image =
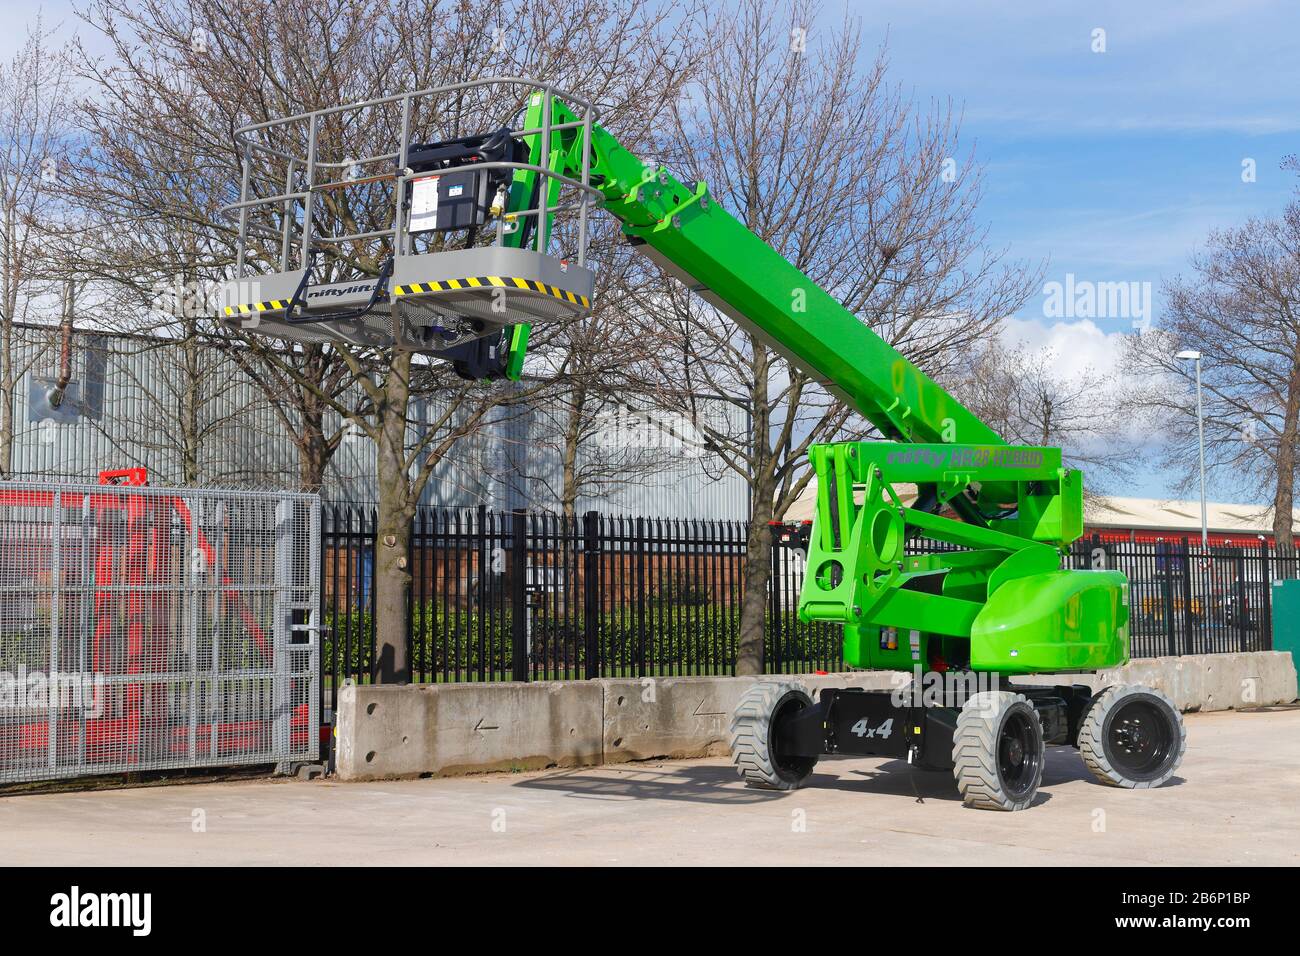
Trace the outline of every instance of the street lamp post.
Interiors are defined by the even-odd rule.
[[[1201,537],[1203,550],[1208,550],[1208,531],[1205,472],[1205,450],[1203,416],[1201,376],[1201,368],[1202,354],[1195,350],[1185,350],[1175,354],[1178,360],[1191,360],[1195,362],[1196,378],[1197,411],[1200,477]]]

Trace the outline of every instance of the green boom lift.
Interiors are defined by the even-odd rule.
[[[781,790],[803,785],[824,753],[898,757],[921,769],[951,770],[967,805],[1015,811],[1033,803],[1042,776],[1045,744],[1073,744],[1102,783],[1131,788],[1159,786],[1174,774],[1186,748],[1182,718],[1165,694],[1150,688],[1115,684],[1095,694],[1084,684],[1010,682],[1013,675],[1082,673],[1121,665],[1129,656],[1129,584],[1120,572],[1063,570],[1060,557],[1082,533],[1082,473],[1065,468],[1057,448],[1011,445],[724,209],[701,182],[686,183],[634,156],[597,122],[594,105],[535,80],[493,79],[395,96],[247,127],[236,134],[246,159],[240,198],[240,270],[226,291],[226,320],[282,337],[404,347],[446,357],[468,378],[519,378],[531,323],[584,311],[595,287],[585,256],[589,214],[600,208],[620,221],[626,241],[866,418],[887,440],[826,443],[810,449],[818,493],[799,605],[800,619],[841,624],[846,665],[912,675],[892,690],[826,689],[815,702],[797,682],[759,681],[744,695],[730,723],[733,760],[748,784]],[[331,163],[312,153],[292,157],[282,192],[254,197],[248,169],[262,156],[289,156],[271,144],[274,132],[297,125],[310,145],[334,113],[399,108],[403,122],[399,148],[361,162],[390,166],[384,174],[329,181]],[[494,85],[524,90],[522,126],[432,143],[415,142],[410,123],[417,104]],[[313,208],[324,192],[379,180],[394,184],[391,228],[344,236],[316,236]],[[393,254],[376,278],[328,278],[315,270],[317,254],[376,239]],[[280,271],[250,276],[249,247],[279,254]],[[919,535],[949,549],[914,555],[905,545]],[[564,242],[577,256],[551,254]]]

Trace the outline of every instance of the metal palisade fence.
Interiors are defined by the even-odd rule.
[[[733,673],[746,542],[744,523],[605,516],[592,512],[570,519],[555,514],[422,508],[415,519],[408,565],[413,576],[409,644],[414,680],[424,682],[578,679],[606,676],[673,676]],[[346,506],[326,509],[323,520],[325,664],[331,689],[348,677],[364,682],[372,679],[374,511]],[[774,589],[767,622],[768,669],[775,672],[805,672],[833,667],[839,655],[839,634],[831,626],[799,624],[795,612],[798,583],[789,553],[777,553],[779,588]]]
[[[142,470],[104,476],[102,485],[0,482],[0,782],[187,767],[274,763],[283,767],[316,760],[319,752],[319,499],[311,495],[146,487]]]
[[[1075,568],[1114,568],[1129,576],[1131,656],[1146,657],[1266,650],[1272,647],[1271,581],[1298,577],[1296,550],[1271,547],[1263,538],[1253,543],[1212,544],[1207,548],[1172,532],[1167,539],[1140,541],[1097,533],[1075,541],[1069,560]]]
[[[676,676],[729,674],[734,671],[746,543],[744,523],[607,516],[592,512],[570,519],[555,514],[422,508],[414,521],[409,564],[413,579],[408,641],[414,681],[423,682],[579,679],[609,676]],[[1137,543],[1091,535],[1078,541],[1062,563],[1072,568],[1116,568],[1129,575],[1133,657],[1264,649],[1270,646],[1269,580],[1298,574],[1294,552],[1284,556],[1266,546],[1212,546],[1207,553],[1181,542]],[[368,682],[373,678],[374,511],[366,507],[326,506],[322,523],[322,590],[327,707],[345,678]],[[795,673],[840,668],[840,630],[830,625],[801,623],[795,612],[804,569],[801,550],[781,544],[799,536],[776,533],[772,538],[773,577],[767,598],[765,654],[768,672]],[[925,551],[932,543],[917,540],[912,549]]]

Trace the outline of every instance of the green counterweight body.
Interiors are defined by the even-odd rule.
[[[604,208],[622,222],[625,235],[663,268],[868,419],[889,441],[824,444],[810,449],[817,482],[817,505],[800,600],[801,619],[842,623],[845,661],[850,666],[909,670],[934,666],[1014,673],[1098,669],[1128,660],[1128,582],[1119,572],[1061,570],[1061,555],[1082,532],[1082,473],[1063,468],[1059,448],[1011,445],[711,198],[705,183],[683,184],[664,169],[647,167],[596,124],[591,133],[591,182],[605,197]],[[527,137],[532,163],[563,172],[581,169],[583,130],[571,128],[553,133],[548,156],[542,156],[538,136]],[[915,534],[947,544],[954,550],[920,556],[907,555],[904,543]],[[551,101],[551,122],[564,123],[578,119],[561,100]],[[542,104],[538,95],[529,107],[528,126],[540,125]],[[527,173],[519,173],[517,194],[523,198],[531,187]]]

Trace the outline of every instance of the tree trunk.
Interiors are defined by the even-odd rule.
[[[298,438],[300,483],[303,490],[312,493],[319,493],[323,486],[324,473],[329,460],[329,447],[323,431],[324,405],[318,398],[307,393],[300,407],[301,426],[302,431]]]
[[[384,398],[375,411],[378,426],[377,459],[378,510],[376,527],[374,609],[375,639],[373,677],[379,683],[407,684],[411,679],[408,642],[412,577],[409,568],[409,538],[415,509],[406,456],[406,414],[410,392],[411,352],[396,352],[384,384]]]
[[[408,684],[411,679],[408,645],[410,606],[411,576],[408,565],[411,519],[407,508],[391,500],[401,494],[385,494],[382,485],[377,516],[375,547],[374,618],[375,624],[375,657],[371,674],[377,683]]]
[[[736,664],[736,675],[760,675],[764,672],[765,630],[768,602],[768,588],[772,572],[770,522],[772,518],[773,483],[759,481],[753,487],[753,502],[747,537],[747,548],[743,579]]]
[[[751,368],[753,376],[750,391],[750,510],[745,567],[743,577],[736,665],[736,675],[761,675],[765,668],[765,629],[771,568],[771,533],[768,522],[772,521],[775,486],[773,453],[770,447],[770,408],[768,398],[770,355],[765,346],[751,336],[752,359]]]
[[[182,346],[183,363],[181,373],[184,377],[181,387],[180,428],[181,433],[182,483],[187,486],[197,484],[200,479],[200,446],[199,408],[203,386],[200,350],[196,327],[188,323]]]
[[[11,474],[13,465],[12,459],[15,428],[14,417],[15,395],[15,380],[13,350],[15,346],[13,324],[7,315],[3,321],[2,340],[0,344],[0,403],[0,474]]]
[[[3,256],[0,260],[0,400],[3,404],[0,408],[0,474],[11,474],[13,466],[13,447],[15,435],[14,415],[16,382],[14,349],[20,263],[15,256],[15,231],[18,216],[11,200],[5,203],[3,226],[4,243]]]
[[[1273,503],[1274,511],[1273,528],[1276,544],[1279,548],[1292,549],[1294,545],[1292,525],[1293,505],[1294,507],[1293,489],[1290,483],[1284,482],[1279,474],[1279,477]],[[1294,473],[1294,453],[1292,453],[1292,473]]]
[[[576,516],[576,500],[579,493],[576,464],[585,402],[585,388],[578,383],[574,387],[567,413],[563,438],[564,442],[562,456],[562,484],[561,501],[563,514],[566,519],[572,521]]]
[[[1280,548],[1290,549],[1294,546],[1293,535],[1293,519],[1294,487],[1296,476],[1296,455],[1297,433],[1300,428],[1300,360],[1292,368],[1282,427],[1275,460],[1276,480],[1273,504],[1273,529],[1276,545]]]

